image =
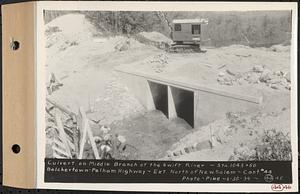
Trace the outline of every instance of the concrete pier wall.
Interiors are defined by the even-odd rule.
[[[252,111],[258,109],[261,103],[262,97],[248,96],[216,90],[211,88],[206,88],[197,86],[190,84],[179,83],[179,82],[151,76],[145,74],[128,72],[121,70],[117,70],[123,82],[147,110],[152,110],[156,109],[160,110],[165,114],[167,118],[171,119],[175,117],[179,117],[183,119],[193,127],[195,128],[200,127],[218,119],[223,118],[227,112],[236,111]]]

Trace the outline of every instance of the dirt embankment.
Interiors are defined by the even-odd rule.
[[[225,119],[218,120],[187,135],[172,146],[167,155],[162,159],[173,160],[182,160],[209,161],[218,160],[223,161],[244,159],[254,155],[257,153],[257,149],[262,148],[267,145],[264,139],[265,134],[269,133],[280,134],[280,141],[290,141],[290,125],[289,121],[290,113],[290,109],[284,106],[279,112],[266,113],[258,112],[250,114],[241,112],[239,113],[228,113]],[[289,158],[288,154],[285,158]]]
[[[47,51],[46,68],[49,78],[52,72],[55,76],[63,85],[60,89],[49,96],[54,100],[64,105],[74,112],[78,112],[78,108],[82,106],[92,114],[90,116],[101,119],[103,124],[110,124],[114,119],[118,120],[135,113],[143,111],[143,107],[137,101],[119,79],[117,75],[113,71],[114,67],[123,64],[132,63],[142,59],[159,51],[154,47],[148,46],[141,43],[132,38],[124,36],[106,37],[99,36],[95,37],[93,35],[95,28],[85,19],[84,15],[78,14],[70,14],[59,17],[47,24],[46,29],[46,49]],[[72,22],[72,26],[64,25]],[[69,26],[72,28],[65,28]]]

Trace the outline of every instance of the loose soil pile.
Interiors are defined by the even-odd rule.
[[[151,41],[156,42],[162,42],[170,44],[172,43],[172,40],[164,35],[158,32],[140,32],[139,34]]]

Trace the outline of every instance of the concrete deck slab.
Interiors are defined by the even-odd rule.
[[[245,101],[256,104],[260,104],[263,100],[262,96],[247,95],[239,93],[240,92],[231,92],[227,90],[215,88],[199,84],[188,82],[187,80],[181,81],[179,81],[176,79],[168,77],[164,77],[163,75],[156,75],[149,73],[145,72],[141,72],[137,70],[129,70],[119,66],[115,68],[117,72],[140,77],[150,81],[167,85],[187,90],[194,91],[200,91],[209,93],[217,95],[231,98],[242,101]]]

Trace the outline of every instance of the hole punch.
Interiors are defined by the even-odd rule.
[[[17,154],[21,151],[21,147],[17,144],[14,144],[12,147],[12,151],[16,154]]]
[[[11,37],[10,44],[10,49],[14,51],[19,49],[20,45],[20,43],[12,38]]]

